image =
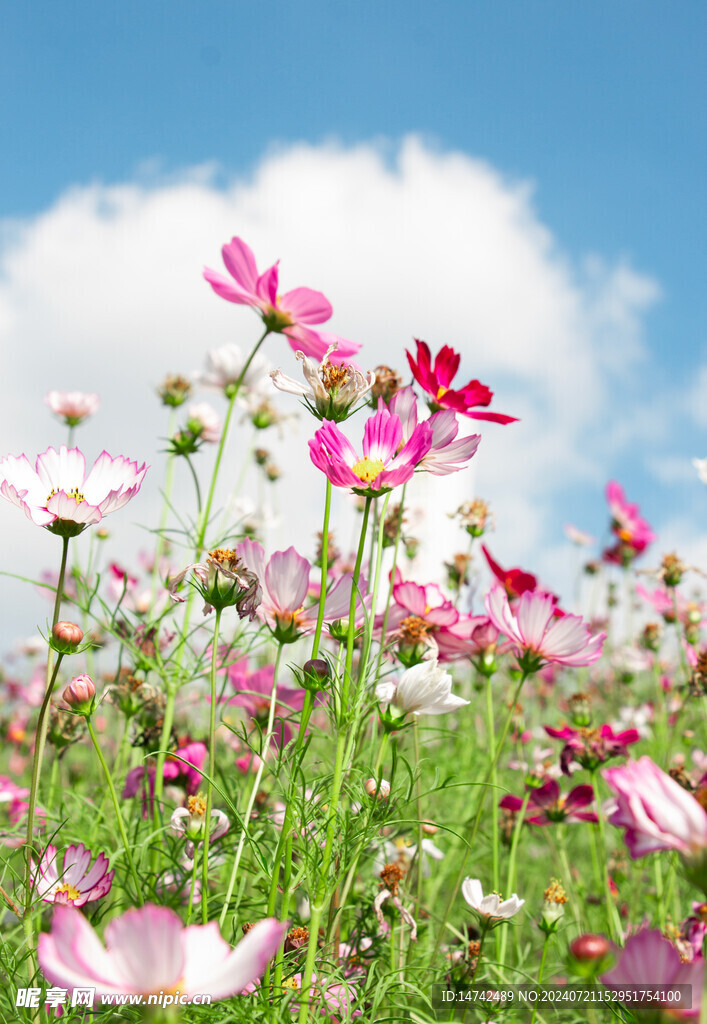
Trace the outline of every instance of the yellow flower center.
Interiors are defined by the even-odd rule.
[[[449,389],[441,385],[438,389],[436,397],[436,401],[439,402],[444,395]]]
[[[81,895],[80,891],[68,883],[58,886],[54,893],[55,897],[60,894],[65,894],[66,900],[70,902],[78,899]]]
[[[77,486],[65,492],[68,497],[74,498],[77,504],[79,504],[86,500],[84,495],[78,490]],[[59,492],[59,489],[53,488],[50,492],[47,498],[47,504],[52,497]]]
[[[203,817],[206,812],[206,800],[200,792],[198,795],[189,797],[187,801],[187,808],[191,816]]]
[[[373,483],[385,468],[384,462],[380,459],[375,459],[363,458],[356,461],[351,468],[354,473],[365,483]]]
[[[282,986],[297,991],[301,988],[298,980],[293,976],[289,978],[282,981]]]

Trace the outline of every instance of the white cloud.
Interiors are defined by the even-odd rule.
[[[412,136],[394,150],[382,144],[294,146],[271,151],[248,179],[235,178],[224,186],[217,167],[199,167],[160,181],[149,166],[135,183],[75,185],[38,216],[0,226],[0,338],[3,350],[3,447],[8,451],[35,451],[62,440],[62,429],[51,423],[41,399],[49,388],[96,390],[102,395],[103,408],[80,438],[94,454],[102,447],[147,459],[154,465],[144,495],[121,517],[156,520],[162,463],[155,437],[165,432],[165,415],[151,391],[167,372],[198,370],[207,349],[234,340],[248,347],[259,331],[255,314],[216,299],[200,276],[204,263],[220,269],[219,246],[235,233],[248,240],[263,267],[280,257],[283,290],[303,283],[324,291],[336,307],[331,328],[364,344],[360,361],[369,367],[383,361],[404,369],[403,349],[417,335],[436,348],[447,343],[463,352],[461,378],[478,377],[495,389],[494,409],[522,416],[522,424],[481,426],[484,438],[475,462],[474,483],[498,511],[498,556],[544,571],[538,551],[546,539],[548,512],[563,490],[582,480],[604,481],[596,438],[621,430],[620,418],[605,419],[612,389],[641,357],[642,316],[659,295],[658,285],[622,260],[615,265],[593,255],[576,267],[534,210],[532,184],[509,180],[487,163],[462,154],[438,152]],[[299,503],[290,504],[285,480],[279,488],[288,508],[289,532],[276,539],[306,545],[314,530],[308,493],[319,496],[322,482],[309,462],[305,443],[313,424],[303,421],[276,458],[296,483]],[[0,509],[8,569],[36,571],[54,558],[56,545],[3,503]],[[440,516],[471,495],[470,478],[463,474],[446,486]],[[440,561],[463,541],[446,521],[434,554]],[[269,358],[293,372],[292,352],[280,338],[268,340]],[[235,437],[226,470],[234,478],[245,445]]]

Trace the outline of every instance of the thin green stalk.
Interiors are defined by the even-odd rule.
[[[222,608],[215,608],[214,631],[213,635],[210,680],[210,708],[208,762],[205,821],[203,844],[202,881],[202,896],[201,900],[202,918],[202,924],[208,924],[208,858],[211,824],[212,796],[212,781],[215,777],[216,763],[216,722],[217,692],[216,681],[218,662],[218,642]]]
[[[504,894],[508,899],[512,894],[515,883],[515,873],[518,847],[528,805],[532,793],[532,789],[527,789],[524,795],[522,804],[515,821],[510,851],[506,884]],[[500,942],[500,947],[498,955],[499,962],[505,965],[505,957],[507,946],[508,929],[504,929]],[[498,803],[494,799],[494,804]]]
[[[489,746],[488,752],[492,762],[492,769],[490,782],[494,792],[497,785],[497,768],[495,762],[495,721],[493,699],[492,676],[486,676],[486,716],[487,738]],[[499,891],[500,887],[499,838],[499,825],[498,802],[494,799],[492,803],[492,867],[493,891]],[[510,887],[508,891],[510,895]]]
[[[538,979],[537,984],[539,988],[542,984],[546,960],[550,937],[550,933],[545,933],[540,965],[538,973]],[[537,1012],[537,1001],[534,1005],[530,1024],[534,1024]]]
[[[422,845],[424,837],[423,826],[421,788],[419,726],[417,715],[413,719],[413,734],[415,765],[418,772],[415,783],[416,814],[418,819],[417,828],[417,846],[415,858],[417,871],[416,884],[415,911],[413,916],[418,919],[422,902],[423,878],[423,850]]]
[[[90,717],[86,717],[87,728],[99,761],[101,765],[114,809],[117,822],[124,848],[126,857],[136,890],[136,898],[141,907],[144,903],[140,880],[133,859],[121,812],[120,806],[109,769],[99,745]]]
[[[331,482],[327,477],[326,484],[325,506],[322,531],[321,560],[320,590],[317,620],[313,642],[311,658],[315,659],[318,655],[322,629],[323,625],[328,576],[328,542],[332,487]]]
[[[399,509],[399,515],[393,554],[393,558],[387,597],[382,622],[380,645],[376,670],[376,678],[380,675],[380,671],[385,648],[387,629],[393,590],[395,583],[399,546],[402,535],[402,528],[407,481],[402,488]]]
[[[620,922],[618,912],[612,892],[607,866],[605,830],[601,802],[598,796],[596,770],[591,773],[595,793],[597,797],[596,801],[597,811],[597,827],[599,842],[599,856],[603,879],[603,885],[606,903],[607,920],[610,937],[616,942],[622,942],[623,933]]]
[[[242,818],[241,833],[232,868],[225,899],[219,921],[222,931],[233,894],[237,874],[245,844],[247,832],[250,826],[251,815],[264,772],[266,756],[274,733],[274,722],[276,703],[278,674],[283,645],[279,643],[277,650],[265,738],[262,746],[259,765],[255,775],[245,811]]]
[[[352,580],[349,613],[345,668],[342,683],[342,702],[341,713],[342,719],[346,719],[349,713],[348,702],[349,690],[352,679],[352,670],[356,629],[355,624],[358,589],[362,560],[366,537],[370,509],[372,498],[368,495],[365,500],[365,504],[357,554]]]
[[[157,594],[157,588],[160,576],[160,564],[166,549],[166,543],[165,533],[169,515],[174,479],[175,456],[169,453],[165,470],[164,497],[155,551],[151,580],[151,596],[150,607],[154,607]],[[176,427],[176,408],[170,408],[168,427],[168,436],[173,437]]]
[[[514,692],[508,712],[504,722],[491,764],[481,784],[481,793],[469,837],[464,847],[460,862],[460,867],[452,890],[446,904],[432,955],[433,960],[436,956],[442,943],[445,928],[466,872],[466,865],[469,851],[473,845],[480,823],[486,796],[486,791],[506,740],[516,705],[524,684],[530,673],[523,671]]]
[[[378,521],[378,530],[373,585],[370,610],[370,622],[364,638],[361,660],[359,670],[359,680],[364,684],[371,648],[373,627],[376,611],[381,571],[384,529],[387,509],[390,496],[390,491],[385,496],[382,509]]]
[[[194,851],[191,878],[188,904],[187,908],[186,925],[189,925],[191,920],[197,877],[197,848],[195,847]],[[202,903],[204,900],[204,895],[202,892]]]

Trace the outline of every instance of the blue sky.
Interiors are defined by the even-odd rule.
[[[268,162],[302,142],[318,150],[334,142],[348,152],[365,143],[394,166],[402,139],[415,135],[429,154],[460,154],[491,168],[500,186],[533,188],[526,207],[546,233],[555,268],[571,264],[573,281],[586,297],[592,292],[592,260],[631,268],[632,307],[617,314],[640,350],[615,370],[597,414],[609,436],[614,415],[644,417],[632,431],[622,424],[627,440],[606,453],[604,479],[616,474],[655,521],[688,521],[695,544],[707,497],[691,473],[689,457],[707,454],[707,416],[699,410],[700,369],[706,364],[704,258],[707,146],[704,124],[706,8],[701,2],[621,2],[552,0],[427,3],[388,1],[353,5],[305,2],[221,3],[69,2],[6,6],[0,48],[0,89],[5,158],[0,164],[0,203],[5,253],[16,244],[16,228],[30,228],[74,190],[134,183],[150,191],[180,180],[186,169],[212,164],[209,187],[217,192],[237,180],[247,187]],[[568,518],[597,533],[603,521],[602,489],[590,475],[565,489],[555,485],[553,530]],[[16,315],[13,273],[5,262],[6,299]],[[472,349],[464,353],[468,373],[477,375]],[[400,348],[416,327],[401,324]],[[222,240],[241,229],[224,222]],[[12,328],[4,329],[3,347],[13,343]],[[346,322],[336,321],[341,334],[351,334]]]

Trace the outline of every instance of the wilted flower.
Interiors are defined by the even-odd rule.
[[[56,846],[48,845],[37,867],[32,861],[32,870],[36,892],[39,898],[48,903],[63,904],[80,907],[89,902],[102,898],[110,891],[115,871],[108,869],[109,863],[104,854],[100,852],[91,868],[92,854],[83,844],[69,846],[64,853],[60,868]]]
[[[443,346],[437,354],[433,366],[430,349],[425,342],[415,339],[417,347],[416,359],[407,351],[407,357],[413,376],[429,397],[428,402],[432,410],[450,409],[474,419],[490,421],[505,424],[516,421],[517,418],[497,413],[476,411],[476,406],[486,407],[491,403],[493,392],[477,380],[473,380],[459,390],[453,390],[449,387],[460,365],[460,355],[448,346]]]
[[[439,715],[457,710],[470,702],[452,694],[451,689],[453,681],[451,675],[438,666],[437,660],[433,659],[416,665],[406,670],[397,682],[386,681],[379,684],[376,689],[377,700],[386,708],[392,703],[403,715]]]
[[[192,572],[196,580],[193,584],[205,601],[204,614],[208,614],[213,607],[220,609],[232,606],[236,607],[239,617],[253,619],[262,600],[262,589],[257,575],[245,566],[240,557],[235,551],[220,548],[209,552],[205,563],[192,563],[176,576],[171,578],[169,584],[169,592],[173,599],[182,602],[186,600],[177,594],[177,589],[188,573]]]
[[[45,398],[45,402],[52,412],[63,420],[67,426],[72,427],[76,426],[89,416],[95,414],[100,404],[98,395],[94,393],[70,392],[53,391],[48,392]]]
[[[538,923],[540,929],[548,935],[556,932],[564,915],[564,905],[567,901],[565,890],[557,879],[553,878],[544,893],[544,899],[543,906]]]
[[[484,896],[480,880],[467,877],[462,884],[462,894],[466,902],[479,916],[485,924],[492,926],[515,916],[524,904],[525,900],[520,898],[514,893],[505,901],[497,892]]]
[[[378,922],[380,935],[385,935],[391,930],[383,915],[382,908],[384,903],[389,900],[398,911],[404,923],[410,927],[410,941],[416,941],[417,935],[417,924],[412,915],[402,903],[399,893],[399,885],[406,873],[406,868],[399,862],[386,864],[378,876],[382,879],[379,885],[380,890],[373,903],[373,909]]]
[[[192,392],[192,386],[189,380],[182,376],[178,375],[168,375],[157,390],[157,393],[165,406],[172,407],[179,407],[185,402]]]
[[[475,499],[463,503],[451,517],[457,519],[471,537],[480,537],[485,532],[491,513],[487,502],[482,499]]]
[[[328,349],[319,365],[300,351],[296,352],[296,358],[302,361],[306,386],[284,375],[280,369],[271,371],[270,375],[276,388],[281,391],[302,397],[312,413],[319,419],[341,422],[354,412],[356,404],[370,392],[375,380],[375,374],[369,370],[366,374],[346,363],[329,359],[339,345],[335,344]]]
[[[147,469],[146,465],[139,466],[123,456],[113,457],[103,451],[86,477],[84,456],[78,448],[69,449],[62,444],[58,452],[52,447],[37,456],[34,470],[25,455],[18,457],[8,456],[0,460],[0,494],[9,501],[21,508],[36,525],[43,526],[61,537],[76,536],[89,526],[100,522],[104,516],[124,506],[138,493]]]
[[[282,295],[278,294],[279,261],[259,275],[253,252],[242,239],[236,237],[222,247],[222,257],[232,280],[207,268],[204,272],[204,277],[217,295],[231,302],[250,306],[259,312],[267,329],[286,336],[292,348],[316,359],[321,359],[331,344],[337,340],[341,356],[349,356],[358,351],[360,345],[338,338],[330,333],[315,330],[309,325],[324,323],[332,316],[332,306],[322,293],[305,287],[299,287]]]
[[[177,992],[188,998],[197,993],[209,993],[215,1002],[241,992],[261,976],[283,939],[289,925],[270,918],[257,923],[233,951],[221,938],[217,924],[185,927],[175,912],[168,908],[148,904],[141,908],[129,910],[105,926],[105,949],[93,929],[81,913],[70,907],[58,907],[53,915],[51,932],[40,935],[37,950],[40,967],[50,982],[69,990],[88,986],[99,995],[139,992],[146,996]]]

